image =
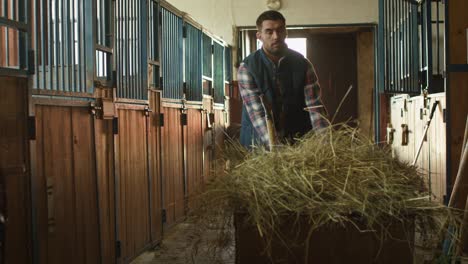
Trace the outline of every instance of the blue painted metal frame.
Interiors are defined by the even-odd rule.
[[[19,44],[18,53],[19,63],[18,68],[6,67],[0,67],[0,75],[11,76],[26,77],[31,70],[27,68],[29,64],[29,60],[35,58],[28,58],[28,50],[30,49],[31,41],[30,32],[28,24],[30,20],[29,15],[30,5],[30,1],[20,0],[16,1],[18,5],[18,17],[16,17],[16,10],[14,10],[12,18],[4,17],[0,16],[0,25],[11,30],[15,30],[18,34],[18,46]],[[8,58],[9,54],[8,47],[7,48],[7,65],[9,60]],[[5,0],[4,3],[6,6],[9,1]],[[4,6],[4,10],[8,10],[8,8]],[[6,45],[8,45],[8,39],[6,39]],[[13,4],[12,8],[14,9],[15,5]]]
[[[214,42],[213,65],[213,79],[214,95],[213,95],[215,104],[216,103],[224,103],[224,46],[216,42]]]
[[[184,25],[186,34],[185,41],[185,80],[187,88],[187,100],[194,101],[201,101],[203,97],[202,90],[202,32],[200,29],[196,28],[188,23]]]
[[[182,99],[183,95],[183,38],[182,19],[162,6],[162,26],[161,30],[162,36],[162,48],[161,65],[162,69],[163,85],[163,98]]]

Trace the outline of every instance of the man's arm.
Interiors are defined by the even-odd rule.
[[[265,112],[261,104],[260,97],[262,94],[261,90],[257,87],[251,75],[248,71],[245,64],[241,63],[239,67],[237,76],[238,80],[240,94],[249,116],[256,131],[260,138],[262,145],[268,145],[268,133],[265,116]]]
[[[311,62],[307,60],[308,64],[308,68],[306,74],[306,81],[304,89],[305,99],[305,103],[310,115],[311,125],[312,123],[313,130],[317,130],[323,128],[325,128],[328,124],[323,116],[325,108],[320,98],[321,93],[320,92],[320,87],[316,73],[314,68]]]

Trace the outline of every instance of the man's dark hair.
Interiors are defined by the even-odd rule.
[[[266,11],[259,15],[259,16],[256,21],[256,23],[257,29],[261,29],[261,28],[263,21],[268,20],[281,20],[285,25],[286,21],[284,17],[280,12],[272,10],[268,10],[270,11]]]

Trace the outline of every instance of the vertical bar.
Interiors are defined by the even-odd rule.
[[[413,56],[412,60],[413,64],[412,70],[413,76],[413,89],[415,90],[419,90],[419,78],[418,74],[419,70],[419,44],[418,35],[419,37],[418,28],[418,7],[413,5],[412,8],[412,32],[413,30],[412,39],[412,52]]]
[[[29,33],[30,32],[27,32],[17,31],[18,37],[18,50],[19,68],[22,69],[26,69],[27,67],[27,62],[26,64],[28,50],[27,49],[27,37]],[[22,22],[26,22],[25,15],[25,8],[26,10],[25,2],[28,2],[26,1],[18,1],[16,2],[17,6],[17,10],[18,15],[17,19]]]
[[[123,0],[125,4],[125,6],[123,10],[123,18],[125,22],[125,28],[124,33],[125,31],[125,35],[123,38],[125,42],[125,48],[124,46],[125,56],[125,60],[124,62],[126,74],[125,83],[125,96],[127,99],[130,91],[130,83],[129,79],[130,75],[130,70],[131,64],[129,60],[130,59],[129,54],[130,45],[129,44],[129,23],[128,19],[129,9],[128,0]]]
[[[55,15],[54,20],[55,18],[54,31],[54,39],[55,45],[54,49],[55,67],[56,89],[57,90],[63,90],[63,88],[60,84],[61,79],[59,75],[60,61],[60,38],[59,25],[60,21],[59,14],[59,1],[61,0],[54,0],[55,11]]]
[[[142,93],[141,99],[147,100],[148,96],[148,56],[148,12],[145,12],[147,7],[146,1],[140,1],[140,31],[139,29],[140,35],[140,42],[139,40],[140,45],[140,78],[141,82],[140,85],[140,89]]]
[[[391,91],[395,91],[395,82],[394,78],[395,72],[395,63],[394,56],[395,52],[394,41],[395,37],[394,28],[394,0],[389,0],[389,22],[390,40],[390,44],[389,42],[390,48],[390,60],[389,58],[390,64],[389,70],[391,77],[390,81],[391,85]]]
[[[72,4],[70,10],[70,14],[72,18],[70,22],[71,28],[70,32],[71,36],[71,43],[72,43],[70,51],[71,60],[72,82],[72,88],[69,90],[75,91],[77,90],[76,73],[76,58],[77,48],[76,37],[75,35],[77,31],[75,25],[75,21],[77,20],[77,16],[76,12],[77,8],[76,3],[77,0],[71,0]]]
[[[61,60],[62,80],[62,90],[68,91],[68,87],[66,85],[65,71],[66,64],[65,63],[65,48],[67,43],[66,42],[66,36],[68,36],[64,33],[66,32],[65,26],[64,11],[64,2],[66,2],[66,0],[60,0],[60,19],[61,25],[60,38],[61,46],[60,44],[61,50]]]
[[[85,62],[84,55],[84,48],[83,44],[84,34],[84,24],[83,20],[84,16],[83,10],[84,12],[84,4],[81,0],[77,0],[79,13],[78,11],[78,54],[79,58],[78,63],[78,76],[79,88],[78,92],[84,92],[86,91],[85,84],[85,78],[86,80],[84,69],[84,60]]]
[[[46,76],[47,78],[46,69],[46,56],[45,52],[46,52],[45,48],[46,46],[45,42],[46,34],[45,36],[47,25],[46,18],[44,8],[47,4],[47,0],[40,0],[40,30],[37,32],[40,32],[41,36],[41,65],[42,73],[41,71],[40,75],[42,78],[42,89],[47,89],[47,81]],[[39,84],[37,88],[40,88]]]
[[[52,1],[54,0],[47,0],[49,5],[48,10],[47,8],[48,17],[47,15],[48,21],[48,43],[49,41],[48,50],[48,55],[49,59],[48,63],[49,67],[49,88],[50,90],[54,90],[53,83],[53,64],[54,66],[53,59],[53,45],[54,47],[52,31],[53,31],[53,26],[52,5]]]
[[[432,33],[431,4],[432,1],[426,1],[427,8],[426,13],[426,19],[427,35],[426,33],[427,39],[427,47],[426,51],[427,61],[427,90],[432,93],[432,79],[433,71],[432,73],[433,68],[432,47]]]
[[[101,35],[100,37],[101,45],[106,46],[105,36],[106,34],[105,20],[106,21],[105,9],[102,2],[107,0],[98,0],[100,9],[100,17],[99,26]]]
[[[117,64],[116,62],[117,80],[117,85],[118,96],[122,98],[123,76],[123,71],[122,64],[123,66],[122,51],[122,40],[123,30],[121,18],[121,10],[122,0],[118,0],[116,1],[117,5],[116,9],[117,17],[117,27],[116,32],[115,30],[117,36],[116,47],[116,54],[117,54],[116,58]]]
[[[436,37],[437,55],[437,74],[439,75],[441,71],[440,70],[440,33],[439,26],[440,18],[439,14],[440,10],[439,7],[439,3],[437,0],[436,5]]]
[[[135,57],[134,38],[135,34],[134,19],[134,9],[135,1],[133,0],[129,0],[130,2],[130,13],[129,17],[130,23],[130,33],[131,31],[130,40],[130,52],[131,61],[130,59],[131,69],[131,98],[135,98],[135,78],[136,74],[135,67],[136,66],[135,61]]]
[[[94,62],[96,57],[95,48],[95,29],[94,25],[95,23],[95,19],[85,19],[85,25],[84,34],[85,32],[84,41],[85,49],[84,54],[86,59],[85,61],[85,70],[86,92],[89,93],[93,93],[94,91],[95,62]],[[85,9],[84,14],[93,14],[94,18],[95,11],[94,6],[95,2],[92,0],[87,0],[89,1],[84,1],[84,5]]]

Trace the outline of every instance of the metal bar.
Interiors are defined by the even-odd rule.
[[[53,90],[53,64],[54,66],[53,59],[53,45],[54,47],[53,41],[53,37],[52,33],[53,27],[52,6],[52,1],[54,0],[47,0],[48,2],[47,14],[48,22],[47,28],[49,29],[47,30],[48,36],[48,40],[49,44],[47,48],[48,50],[48,59],[49,57],[48,63],[49,83],[48,88],[49,90]]]
[[[100,34],[101,32],[100,40],[99,44],[106,45],[106,27],[105,23],[106,19],[105,10],[103,2],[107,0],[97,0],[99,1],[100,13],[100,22],[99,20],[100,28]]]
[[[7,18],[1,17],[0,18],[0,25],[2,25],[7,27],[14,28],[21,32],[28,32],[28,26],[26,23],[14,20],[11,20]]]
[[[78,0],[71,0],[72,2],[72,8],[70,8],[70,12],[72,18],[70,22],[71,26],[71,40],[72,46],[70,50],[71,54],[71,60],[72,82],[72,89],[70,90],[77,91],[77,86],[76,63],[76,59],[77,49],[78,47],[76,41],[76,36],[75,36],[78,31],[77,28],[78,24],[76,11],[78,9],[76,5],[76,1]],[[75,20],[77,24],[75,28]]]
[[[135,99],[137,98],[135,96],[136,92],[136,86],[135,82],[136,72],[135,65],[136,67],[136,62],[135,58],[136,58],[134,42],[135,35],[136,31],[134,23],[134,11],[135,1],[133,0],[129,0],[131,4],[130,7],[130,14],[129,18],[130,22],[130,33],[131,31],[130,40],[130,52],[131,61],[130,59],[131,67],[131,93],[130,98]]]
[[[64,14],[64,2],[67,2],[63,0],[60,0],[60,20],[61,24],[60,39],[61,56],[60,61],[61,61],[62,81],[62,90],[66,91],[70,91],[69,90],[66,84],[65,71],[66,64],[65,57],[65,48],[67,43],[66,42],[66,33]]]
[[[447,68],[447,72],[451,73],[458,72],[468,72],[468,64],[449,64],[445,67]]]
[[[140,35],[140,40],[139,42],[141,46],[139,50],[140,50],[140,79],[140,89],[142,93],[141,99],[148,99],[148,62],[147,64],[148,57],[148,41],[147,43],[148,35],[148,12],[145,12],[147,7],[145,1],[140,1],[140,31],[139,29]]]
[[[28,77],[28,73],[27,70],[20,69],[16,69],[4,67],[0,67],[0,76],[9,76],[20,77],[24,77],[24,78]]]
[[[437,39],[436,37],[437,55],[437,74],[439,74],[441,73],[440,66],[440,32],[439,28],[440,18],[439,13],[440,11],[439,6],[439,2],[436,2],[436,33]]]
[[[433,67],[432,45],[432,37],[431,10],[431,1],[426,1],[427,8],[426,11],[426,21],[427,35],[426,33],[427,41],[427,47],[426,51],[427,61],[427,91],[432,92]]]
[[[116,53],[115,60],[116,74],[117,96],[119,97],[123,97],[121,96],[122,90],[122,82],[123,76],[122,78],[123,73],[122,64],[122,55],[121,40],[123,29],[122,30],[121,13],[121,0],[117,0],[115,3],[116,7],[115,6],[116,12],[115,10],[116,18],[115,16],[116,24],[116,28],[114,31],[116,35],[115,42],[115,49]]]
[[[54,23],[54,41],[55,45],[54,47],[55,69],[56,89],[57,90],[63,90],[63,88],[60,84],[61,79],[59,75],[60,61],[60,38],[59,25],[60,21],[59,14],[59,1],[61,0],[54,0],[55,13],[54,14]]]
[[[17,8],[16,3],[17,5],[17,1],[13,0],[10,6],[11,6],[11,16],[12,20],[18,21],[17,12]],[[10,0],[5,0],[8,1]]]
[[[419,38],[418,27],[419,29],[418,22],[418,9],[417,5],[412,7],[413,15],[412,13],[413,19],[413,43],[412,47],[413,57],[412,62],[413,60],[413,82],[414,88],[415,90],[419,90],[419,74],[418,76],[419,70],[419,60],[420,62],[419,55]]]
[[[123,12],[123,18],[125,22],[125,26],[124,29],[125,35],[123,38],[124,42],[125,40],[125,45],[124,49],[125,53],[125,60],[124,62],[126,74],[125,80],[124,95],[123,97],[128,98],[129,98],[130,83],[129,80],[130,70],[131,64],[129,60],[130,59],[129,54],[129,47],[130,49],[129,42],[129,28],[128,13],[129,11],[128,0],[123,0],[125,4],[125,6]]]
[[[86,61],[85,59],[86,78],[85,76],[86,84],[86,93],[94,93],[94,81],[96,74],[96,67],[95,63],[96,55],[95,45],[96,41],[96,0],[90,0],[85,2],[85,14],[91,14],[93,19],[89,19],[85,20],[85,55]]]
[[[84,15],[83,13],[84,5],[83,1],[77,0],[78,10],[78,19],[77,23],[78,27],[78,39],[77,37],[78,45],[78,79],[79,87],[78,92],[83,92],[85,91],[84,82],[85,78],[84,71],[84,60],[85,62],[84,55],[83,39],[84,35],[84,25],[83,21]]]
[[[18,53],[19,59],[19,68],[22,69],[26,69],[27,67],[27,56],[28,51],[27,47],[28,43],[29,45],[27,37],[30,33],[29,32],[25,32],[17,31],[17,32],[19,39],[18,46],[19,55]],[[25,12],[27,8],[25,5],[27,1],[19,1],[17,2],[18,8],[18,20],[21,21],[26,21],[26,19]]]

